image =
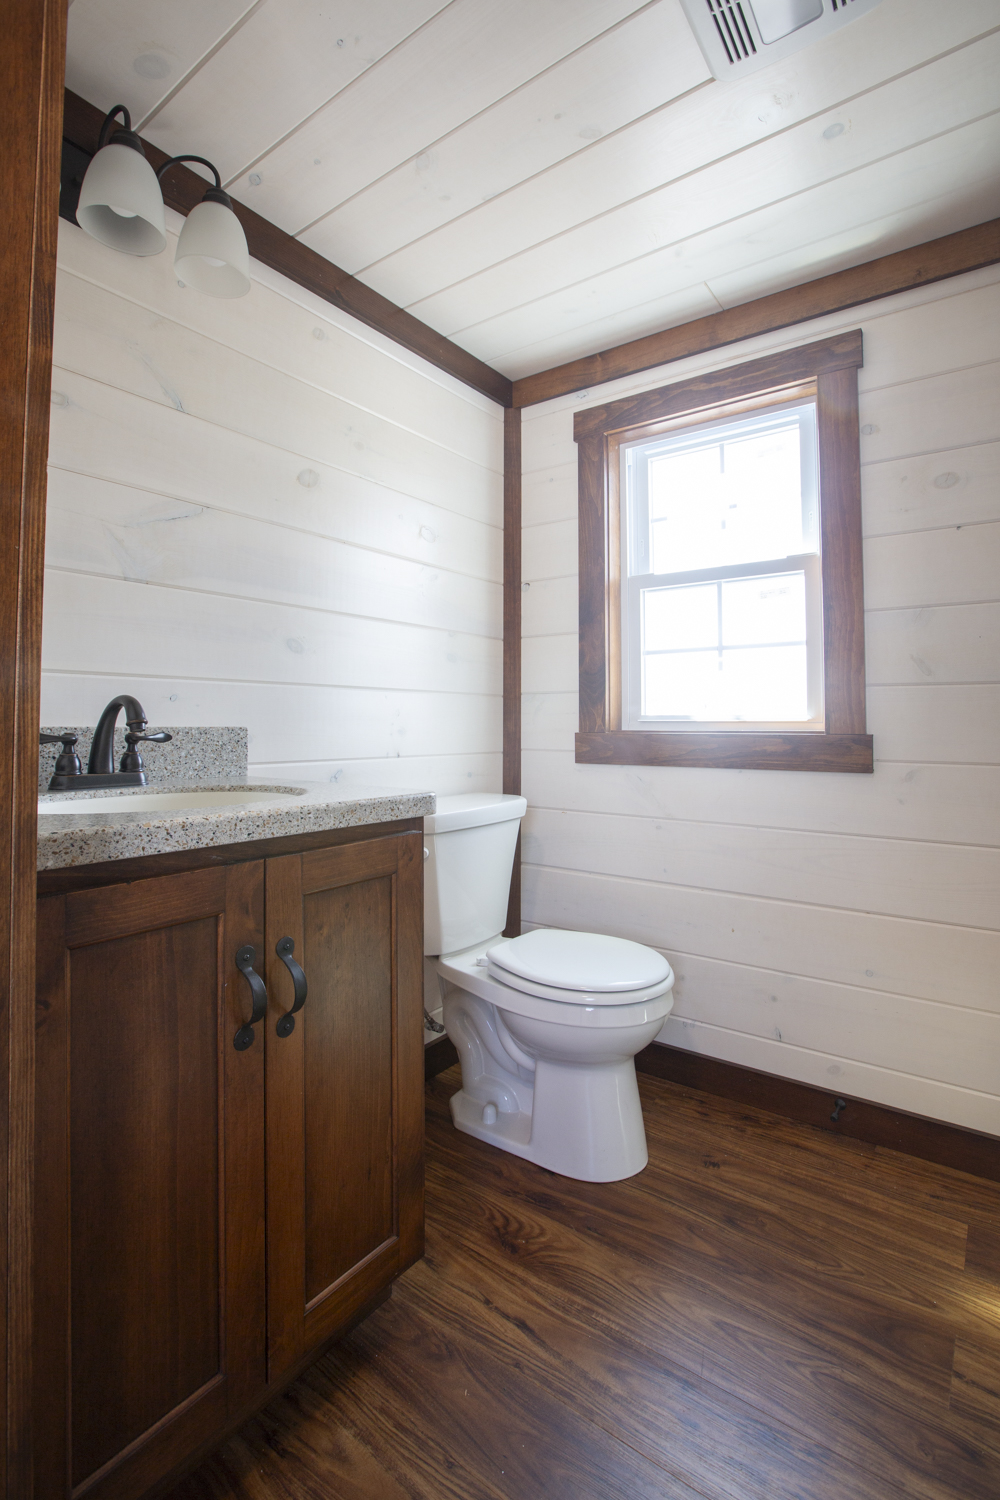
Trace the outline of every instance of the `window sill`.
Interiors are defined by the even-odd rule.
[[[868,734],[794,733],[731,731],[710,732],[617,731],[576,734],[575,760],[579,764],[665,766],[854,773],[873,773],[873,739]]]

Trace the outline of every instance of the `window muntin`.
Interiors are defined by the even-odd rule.
[[[622,443],[622,640],[623,728],[824,730],[819,501],[815,399],[794,401]]]

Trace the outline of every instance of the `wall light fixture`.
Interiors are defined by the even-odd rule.
[[[129,110],[118,104],[108,114],[102,127],[98,150],[84,176],[76,212],[77,223],[92,237],[123,253],[145,256],[161,253],[167,242],[161,180],[171,165],[193,161],[209,168],[216,181],[206,189],[204,199],[189,212],[178,240],[174,264],[179,278],[187,285],[214,297],[232,298],[244,295],[250,290],[249,252],[245,234],[215,166],[201,156],[181,155],[170,158],[155,173],[146,158],[140,137],[132,131]],[[117,115],[123,115],[124,124],[114,128]]]
[[[108,114],[102,126],[97,154],[93,157],[82,183],[77,210],[77,221],[86,232],[104,244],[128,254],[146,256],[161,253],[167,242],[162,195],[153,169],[147,160],[139,136],[132,131],[129,110],[118,104]],[[117,114],[124,115],[124,124],[111,132]]]

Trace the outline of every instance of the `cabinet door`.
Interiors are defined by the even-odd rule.
[[[275,1381],[331,1336],[423,1250],[422,838],[410,832],[267,861],[267,953],[271,1010],[267,1034],[268,1306],[269,1378]],[[279,956],[278,947],[289,937],[308,982],[308,997],[290,1029],[276,1025],[294,1003],[294,978]]]
[[[225,1427],[265,1386],[263,1024],[244,1051],[234,1047],[234,1035],[251,1014],[251,989],[234,956],[249,943],[263,960],[263,863],[257,862],[45,898],[39,901],[36,1168],[36,1496],[43,1500],[83,1493],[96,1500],[137,1496]]]

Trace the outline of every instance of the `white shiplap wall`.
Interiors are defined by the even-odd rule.
[[[652,944],[666,953],[677,973],[675,1010],[659,1040],[725,1060],[1000,1135],[1000,527],[1000,270],[992,268],[524,411],[524,672],[523,789],[530,806],[524,830],[524,922],[609,932]],[[874,776],[581,766],[572,758],[577,716],[576,452],[572,435],[574,410],[860,325],[865,334],[865,367],[860,370],[869,718],[877,758]]]
[[[339,0],[75,0],[69,12],[67,83],[101,109],[126,102],[143,134],[169,153],[195,151],[213,160],[238,199],[509,376],[517,377],[989,219],[1000,212],[1000,14],[996,0],[888,0],[817,42],[746,76],[714,81],[679,0]]]
[[[239,724],[249,726],[251,768],[258,774],[461,791],[500,786],[502,581],[502,410],[256,262],[248,298],[222,302],[179,287],[171,264],[179,218],[171,216],[171,244],[162,256],[144,260],[115,253],[60,221],[45,585],[42,722],[91,723],[115,691],[134,691],[154,724]]]

